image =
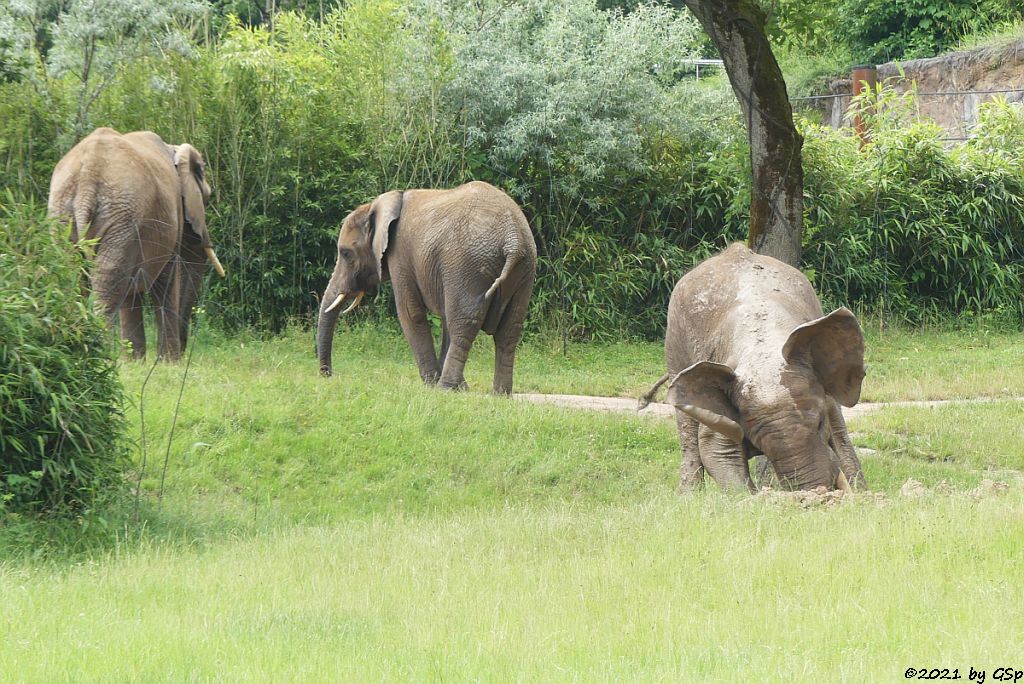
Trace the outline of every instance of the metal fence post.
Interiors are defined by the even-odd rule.
[[[877,70],[875,65],[859,65],[853,67],[851,71],[851,83],[852,97],[855,97],[866,89],[873,93],[875,92],[877,83]],[[859,115],[854,117],[853,123],[862,145],[866,142],[869,136],[864,122]]]

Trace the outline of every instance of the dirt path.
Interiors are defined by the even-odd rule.
[[[551,404],[568,408],[614,412],[636,413],[637,399],[557,394],[526,394],[514,394],[515,399],[536,403]],[[950,400],[861,403],[852,408],[843,408],[844,417],[848,420],[857,418],[868,413],[890,407],[937,407],[949,404],[980,403],[1005,400],[1024,401],[1024,397],[995,398]],[[665,418],[674,417],[674,408],[666,403],[653,402],[638,415]]]

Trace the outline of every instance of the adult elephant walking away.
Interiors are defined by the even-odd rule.
[[[818,487],[848,489],[866,484],[838,404],[851,407],[858,402],[864,375],[864,340],[857,318],[844,307],[824,316],[818,299],[805,275],[780,261],[753,252],[739,243],[696,267],[676,284],[670,301],[665,346],[668,372],[640,402],[643,406],[663,383],[670,380],[669,403],[675,405],[682,451],[680,490],[701,487],[705,470],[723,488],[753,488],[747,459],[763,452],[784,487],[803,489]]]
[[[176,361],[182,352],[206,257],[221,276],[225,275],[214,251],[205,221],[205,206],[211,191],[205,179],[205,163],[199,152],[189,144],[167,145],[157,134],[146,131],[123,134],[109,128],[98,128],[72,148],[55,167],[51,181],[48,206],[50,215],[71,221],[71,241],[77,243],[80,239],[97,240],[90,277],[91,286],[102,304],[112,328],[119,313],[122,337],[131,342],[135,358],[144,358],[146,346],[142,312],[142,296],[149,291],[155,305],[159,357]]]
[[[345,313],[358,305],[365,292],[388,278],[392,283],[399,320],[424,382],[452,389],[465,388],[464,368],[472,342],[481,329],[494,337],[496,353],[493,392],[511,394],[515,349],[520,339],[536,272],[536,246],[528,224],[519,206],[503,192],[485,182],[471,182],[453,189],[391,191],[354,210],[343,222],[338,240],[337,263],[323,297],[318,323],[317,346],[321,374],[330,375],[333,336],[341,307],[348,303]],[[443,334],[440,355],[436,354],[427,312],[440,316]]]

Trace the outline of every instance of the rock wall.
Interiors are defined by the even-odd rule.
[[[950,139],[969,137],[972,125],[976,122],[979,105],[995,96],[991,91],[1012,90],[998,94],[1011,102],[1024,102],[1024,39],[1018,39],[1010,44],[949,54],[934,58],[912,60],[899,63],[905,75],[901,78],[898,63],[888,63],[877,66],[878,81],[889,83],[902,92],[916,84],[919,95],[919,105],[922,115],[934,120],[948,131]],[[814,108],[822,111],[823,121],[834,127],[845,126],[844,117],[850,101],[851,81],[849,75],[830,81],[828,91],[834,98],[804,101]]]

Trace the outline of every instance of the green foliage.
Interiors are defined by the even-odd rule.
[[[95,127],[89,112],[96,100],[129,64],[148,55],[188,52],[191,46],[179,23],[196,16],[201,9],[196,0],[78,0],[68,3],[51,0],[21,0],[0,5],[0,73],[10,79],[28,82],[49,107],[63,114],[55,120],[60,145],[65,150]]]
[[[690,16],[660,5],[603,12],[593,0],[532,0],[520,3],[419,0],[358,0],[336,9],[277,13],[272,21],[225,18],[216,35],[183,50],[143,55],[118,66],[90,106],[90,120],[122,130],[153,129],[171,143],[190,141],[205,154],[214,194],[208,212],[211,234],[230,277],[211,280],[199,306],[211,323],[227,330],[281,331],[292,320],[310,321],[334,262],[336,232],[345,214],[387,189],[450,186],[475,178],[504,188],[522,205],[538,240],[540,263],[529,327],[546,327],[573,339],[658,338],[673,283],[693,264],[746,232],[749,197],[749,152],[735,100],[724,77],[688,79],[685,58],[698,54],[703,40]],[[1012,318],[1020,312],[1013,299],[1019,279],[1019,115],[1009,105],[985,114],[974,139],[958,152],[947,150],[936,129],[915,123],[906,105],[875,121],[877,145],[861,150],[843,135],[809,127],[805,152],[807,208],[806,266],[829,301],[900,312],[910,319],[996,310]],[[30,78],[0,84],[0,181],[21,197],[45,197],[52,168],[61,154],[63,124],[75,115],[77,84],[66,78],[49,80],[53,97]],[[799,4],[780,2],[773,14],[791,37],[816,26]],[[794,81],[811,84],[835,65],[838,52],[823,49],[821,59],[802,60]],[[391,319],[391,288],[384,287],[375,305],[353,315]]]
[[[1024,141],[1024,112],[1000,100],[983,106],[975,138],[963,147],[947,148],[940,127],[914,117],[914,93],[899,95],[882,85],[875,94],[867,94],[852,106],[869,125],[871,141],[861,148],[853,136],[805,123],[805,158],[808,219],[805,234],[805,264],[814,272],[818,289],[826,299],[837,303],[854,301],[908,321],[920,321],[939,312],[972,312],[1003,311],[1019,320],[1023,313],[1022,280],[1024,273],[1024,168],[1013,151]]]
[[[898,3],[887,0],[844,0],[839,11],[843,18],[841,23],[848,42],[858,59],[875,64],[900,59],[933,56],[953,47],[966,35],[983,31],[1002,22],[1024,18],[1024,11],[1017,0],[904,0]]]
[[[89,302],[80,294],[84,276],[82,258],[71,247],[64,228],[42,219],[34,206],[16,208],[0,206],[0,512],[54,511],[80,513],[119,489],[126,460],[121,388],[107,325],[92,310]]]
[[[811,55],[819,55],[823,51],[833,50],[841,42],[843,17],[840,4],[830,0],[758,0],[767,17],[766,33],[774,44],[785,47],[797,48]]]

